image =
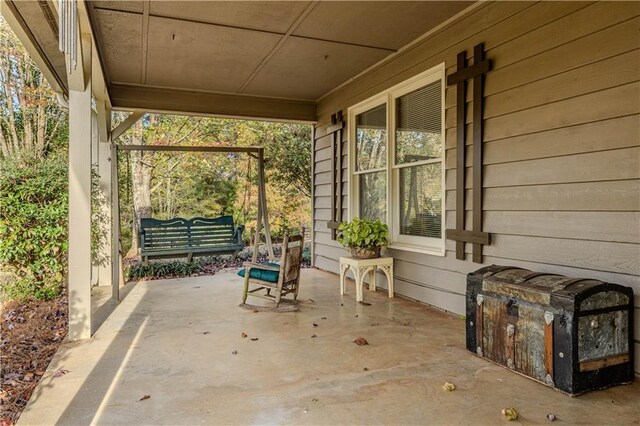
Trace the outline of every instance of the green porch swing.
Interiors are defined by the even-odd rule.
[[[142,259],[146,265],[149,259],[160,259],[186,257],[189,262],[196,256],[220,255],[229,254],[236,256],[238,252],[244,248],[242,237],[245,226],[241,225],[236,227],[232,216],[227,215],[215,218],[196,217],[191,219],[187,219],[178,217],[165,220],[150,218],[141,218],[139,229],[139,244]],[[258,160],[258,210],[255,239],[254,262],[257,255],[257,249],[263,223],[265,232],[265,240],[270,258],[274,257],[270,233],[266,199],[264,171],[264,150],[260,147],[157,146],[149,145],[116,145],[117,150],[126,151],[138,150],[143,151],[211,152],[216,153],[245,153]]]

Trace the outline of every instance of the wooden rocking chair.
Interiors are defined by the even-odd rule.
[[[278,263],[264,263],[244,262],[245,268],[237,274],[244,277],[243,299],[240,307],[254,310],[284,312],[297,310],[297,297],[299,288],[300,274],[304,244],[304,228],[301,234],[292,236],[285,234],[282,246],[282,255]],[[246,303],[248,296],[258,297],[272,301],[275,305],[269,306],[250,305]],[[283,299],[288,295],[293,295],[293,299]],[[286,306],[280,306],[282,302]]]

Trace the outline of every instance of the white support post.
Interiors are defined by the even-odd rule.
[[[84,88],[76,87],[69,91],[69,251],[68,293],[69,303],[69,324],[68,339],[72,341],[91,337],[92,328],[91,307],[91,182],[92,92],[90,73],[88,78],[84,78]],[[82,39],[82,54],[78,59],[90,68],[91,44]],[[76,71],[86,72],[87,68],[82,68]],[[75,79],[76,85],[82,79]]]

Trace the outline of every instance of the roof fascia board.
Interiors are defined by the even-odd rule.
[[[314,123],[316,119],[316,104],[312,101],[298,101],[255,96],[159,88],[152,88],[143,86],[112,84],[110,88],[111,99],[114,110],[144,110],[149,112],[172,113],[186,115],[204,115],[221,117],[266,120],[271,121],[309,123]]]
[[[54,91],[66,95],[68,94],[68,88],[61,77],[57,73],[40,46],[12,1],[6,0],[0,1],[0,12],[14,33],[25,48],[29,55],[50,85]]]

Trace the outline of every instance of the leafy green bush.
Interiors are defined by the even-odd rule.
[[[176,261],[164,262],[151,262],[147,265],[140,263],[132,264],[127,275],[128,279],[135,280],[146,278],[165,278],[187,276],[200,272],[201,266],[199,263],[189,263],[185,261],[177,260]]]
[[[304,248],[303,246],[302,261],[304,266],[310,266],[311,264],[311,244],[309,243],[305,243]]]
[[[2,267],[15,275],[15,280],[2,287],[2,299],[27,299],[33,297],[41,299],[49,299],[59,295],[63,287],[67,262],[68,183],[66,162],[63,156],[51,156],[44,159],[25,160],[18,162],[6,160],[0,165],[0,261]]]
[[[347,247],[364,248],[372,248],[387,245],[389,236],[388,226],[379,220],[374,221],[367,219],[354,218],[351,222],[344,222],[340,224],[337,237],[338,242]]]

